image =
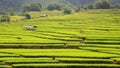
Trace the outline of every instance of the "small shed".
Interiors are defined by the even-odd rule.
[[[22,26],[27,30],[35,30],[37,27],[38,26]]]
[[[47,17],[49,15],[45,14],[41,14],[40,17]]]

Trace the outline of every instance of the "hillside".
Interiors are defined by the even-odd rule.
[[[14,8],[12,9],[16,10],[20,9],[22,4],[23,4],[24,0],[0,0],[0,10],[5,10],[9,8]]]
[[[64,1],[63,3],[64,0],[24,0],[24,4],[36,3],[40,2],[38,3],[41,3],[43,8],[45,8],[49,5],[48,4],[55,2],[55,3],[64,4],[65,5]]]
[[[71,7],[71,6],[74,7],[80,5],[87,4],[88,3],[92,3],[95,1],[93,0],[1,0],[0,3],[0,9],[4,10],[3,9],[13,8],[15,10],[19,10],[23,4],[27,4],[36,2],[40,2],[43,6],[44,9],[49,3],[55,2],[60,4],[67,5]],[[120,4],[120,0],[111,0],[114,2],[112,3],[116,3]]]
[[[72,4],[76,6],[83,5],[89,3],[93,3],[95,1],[93,0],[65,0]]]

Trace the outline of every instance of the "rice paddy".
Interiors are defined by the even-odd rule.
[[[73,67],[80,68],[99,68],[120,68],[120,55],[119,51],[120,47],[120,15],[119,10],[114,13],[113,10],[93,10],[91,11],[74,13],[74,14],[59,16],[50,16],[42,18],[36,18],[29,20],[24,20],[8,23],[4,22],[0,23],[0,68],[70,68],[68,67],[73,68]],[[28,30],[23,27],[26,26],[37,26],[36,30]]]

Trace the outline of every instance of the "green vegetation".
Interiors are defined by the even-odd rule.
[[[29,5],[24,5],[22,10],[25,12],[32,11],[41,11],[42,7],[40,3],[33,3]]]
[[[101,1],[97,1],[95,4],[96,8],[99,9],[109,9],[111,6],[111,4],[109,0],[100,0]]]
[[[26,19],[31,19],[31,18],[30,14],[25,14]]]
[[[72,8],[83,5],[88,4],[93,4],[94,2],[94,0],[73,0],[75,1],[71,0],[8,0],[10,1],[6,0],[1,0],[0,3],[0,9],[5,10],[9,9],[10,8],[11,8],[16,11],[20,10],[23,5],[34,3],[41,3],[43,9],[44,9],[49,5],[47,4],[54,3],[52,2],[58,3],[64,6],[64,7],[67,6],[71,8]],[[113,7],[117,7],[118,6],[119,7],[120,0],[108,0],[113,2],[111,3],[116,6]]]
[[[68,9],[65,9],[63,13],[66,14],[71,14],[72,11]]]
[[[93,68],[120,68],[120,55],[119,51],[120,47],[120,28],[119,30],[120,22],[120,10],[118,9],[112,10],[114,9],[108,9],[106,10],[101,9],[97,10],[91,10],[83,11],[67,15],[63,15],[62,11],[43,11],[39,12],[33,11],[28,13],[31,17],[31,19],[27,20],[11,21],[11,23],[8,23],[4,22],[0,23],[0,68],[51,68],[65,68],[70,67],[72,68],[77,67],[77,68],[81,67],[86,68],[86,67]],[[26,17],[20,16],[11,16],[10,18],[13,20],[23,19]],[[26,30],[25,26],[36,26],[36,30]],[[46,14],[49,16],[45,17],[40,17],[41,14]]]
[[[6,15],[2,15],[0,18],[0,22],[10,22],[10,16]]]
[[[62,8],[59,4],[55,3],[51,3],[53,4],[49,4],[47,8],[49,11],[57,10],[61,10]]]
[[[49,16],[47,17],[51,16],[49,17],[54,16],[62,16],[63,14],[63,12],[61,11],[47,11],[35,12],[36,11],[32,12],[34,11],[28,13],[30,14],[32,18],[40,18],[40,15],[45,14],[46,14]]]
[[[105,67],[112,68],[119,68],[120,66],[119,65],[111,64],[112,65],[104,64],[16,64],[18,65],[13,65],[14,68],[20,67],[21,68],[26,67],[30,67],[34,68],[38,67],[42,68],[40,67],[44,68],[48,67],[46,68],[60,68],[73,67],[78,67],[76,68],[83,67],[92,67],[96,68],[100,67],[103,68],[101,67],[107,68]]]

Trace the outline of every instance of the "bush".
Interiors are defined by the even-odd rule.
[[[68,9],[65,9],[63,13],[66,14],[71,14],[72,11]]]
[[[25,14],[26,19],[31,19],[31,18],[30,14]]]
[[[0,19],[0,22],[10,22],[10,16],[6,15],[2,15]]]

